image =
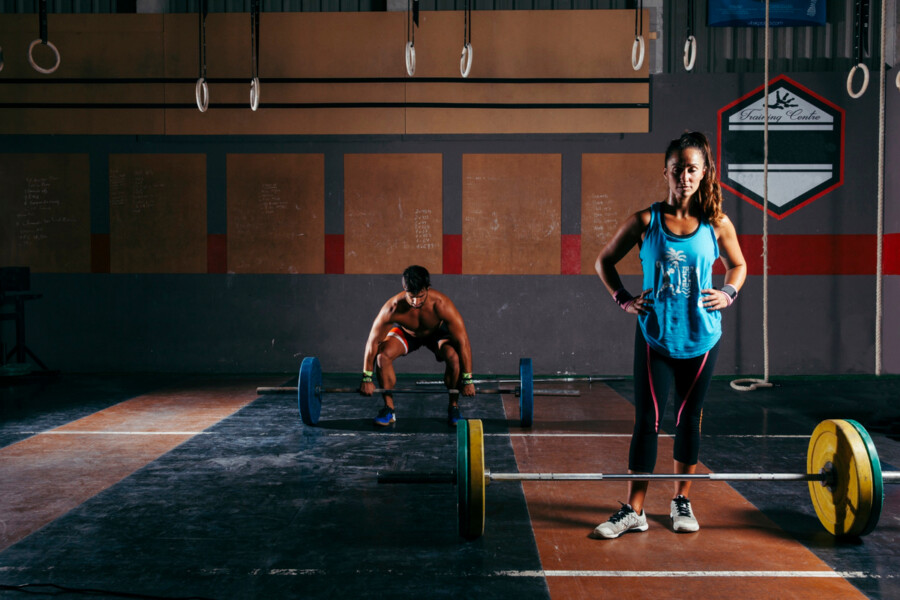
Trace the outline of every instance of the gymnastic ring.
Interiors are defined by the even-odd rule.
[[[691,71],[695,64],[697,48],[696,47],[696,38],[691,34],[686,40],[684,47],[684,56],[683,60],[686,71]]]
[[[407,74],[411,77],[414,75],[416,67],[416,55],[414,46],[412,41],[408,41],[406,45],[405,56]]]
[[[251,110],[255,111],[258,109],[260,98],[260,83],[258,77],[253,77],[251,81],[250,92],[250,104]]]
[[[207,81],[202,77],[197,80],[195,87],[195,97],[197,106],[200,112],[207,112],[209,101],[209,93]]]
[[[472,66],[473,52],[471,43],[466,43],[463,47],[460,62],[460,72],[462,77],[465,78],[469,75]]]
[[[850,70],[847,80],[847,90],[850,97],[855,99],[861,97],[866,90],[869,83],[870,74],[867,66],[863,63],[859,63]],[[858,93],[854,93],[852,89],[852,81],[855,73],[858,68],[861,68],[864,76],[862,85]]]
[[[60,64],[60,53],[52,42],[48,41],[44,44],[47,46],[54,52],[56,59],[55,63],[51,68],[46,69],[36,64],[33,58],[33,50],[36,45],[40,43],[45,43],[39,38],[30,43],[28,54],[28,60],[31,66],[37,71],[44,74],[52,74],[57,70]]]
[[[644,61],[645,53],[645,44],[643,36],[641,35],[635,37],[632,49],[632,66],[635,71],[641,70]]]

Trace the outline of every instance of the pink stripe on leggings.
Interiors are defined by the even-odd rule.
[[[676,421],[676,428],[680,423],[680,418],[683,410],[693,390],[703,371],[706,362],[708,358],[709,351],[707,351],[703,358],[700,368],[690,388],[684,398],[684,401],[679,409],[678,414]]]
[[[647,343],[647,363],[648,379],[652,398],[654,403],[655,415],[655,430],[658,434],[659,418],[659,406],[653,383],[651,364],[651,349],[649,343]]]

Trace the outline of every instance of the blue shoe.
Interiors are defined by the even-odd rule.
[[[456,427],[458,422],[461,417],[459,408],[456,404],[448,408],[448,426],[452,427]]]
[[[374,420],[374,424],[380,426],[388,426],[396,421],[395,415],[393,409],[386,406],[383,406]]]

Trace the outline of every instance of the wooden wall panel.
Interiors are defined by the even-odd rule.
[[[110,250],[110,267],[112,273],[205,273],[207,269],[207,232],[206,157],[202,155],[174,154],[122,154],[109,156]]]
[[[344,170],[345,186],[345,272],[349,274],[400,273],[410,264],[419,264],[433,273],[442,273],[443,225],[442,156],[438,154],[367,154],[345,156]]]
[[[0,119],[0,133],[21,134],[326,135],[646,132],[649,127],[649,61],[637,72],[630,67],[634,12],[629,10],[579,11],[480,11],[473,14],[472,37],[475,59],[468,79],[459,75],[462,11],[424,11],[416,38],[417,67],[414,78],[405,69],[406,12],[330,13],[263,13],[260,18],[259,57],[260,111],[249,111],[249,85],[253,73],[248,13],[212,13],[206,21],[206,62],[210,109],[202,114],[195,106],[194,82],[200,76],[198,18],[195,14],[139,15],[50,15],[50,37],[62,54],[61,68],[51,76],[37,74],[23,58],[33,35],[34,19],[25,15],[0,16],[10,74],[17,80],[0,79],[0,110],[12,117]]]
[[[641,70],[634,71],[631,61],[635,12],[631,10],[539,10],[531,11],[473,11],[471,30],[473,57],[469,78],[647,78],[649,70],[649,60],[645,60]],[[426,11],[421,13],[420,26],[416,33],[417,65],[415,77],[460,77],[460,59],[463,41],[463,11]],[[649,35],[649,12],[644,13],[644,39]],[[403,44],[407,38],[403,30],[398,58],[403,65]]]
[[[561,156],[557,154],[537,155],[484,155],[463,155],[463,272],[469,274],[559,274],[561,261]]]
[[[34,272],[79,273],[90,272],[91,229],[90,214],[89,157],[85,154],[0,154],[0,187],[3,191],[0,208],[0,266],[28,266]]]
[[[228,224],[227,260],[229,273],[324,273],[324,156],[320,154],[303,155],[299,154],[235,154],[227,156]]]
[[[594,263],[601,250],[613,236],[622,222],[630,215],[656,202],[666,199],[667,189],[663,175],[664,165],[664,154],[586,154],[582,156],[582,274],[595,274]],[[639,251],[635,248],[617,265],[620,274],[641,274]]]

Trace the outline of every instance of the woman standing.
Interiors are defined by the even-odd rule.
[[[629,473],[652,473],[656,464],[659,421],[668,399],[670,386],[674,382],[676,428],[674,450],[674,473],[694,474],[698,460],[702,406],[715,366],[721,334],[721,310],[733,304],[746,276],[746,267],[734,226],[722,210],[722,193],[707,138],[702,133],[690,132],[671,142],[666,150],[664,176],[668,185],[668,198],[630,216],[598,256],[595,266],[602,281],[622,310],[637,316],[634,362],[635,422],[629,456]],[[592,532],[591,538],[615,538],[628,531],[646,531],[648,527],[643,508],[649,481],[630,481],[627,504]],[[690,481],[676,481],[670,512],[675,532],[691,532],[700,529],[689,502]],[[643,274],[643,290],[636,298],[625,290],[615,265],[637,244],[639,248]],[[726,269],[724,285],[717,289],[712,286],[712,266],[720,258]]]

